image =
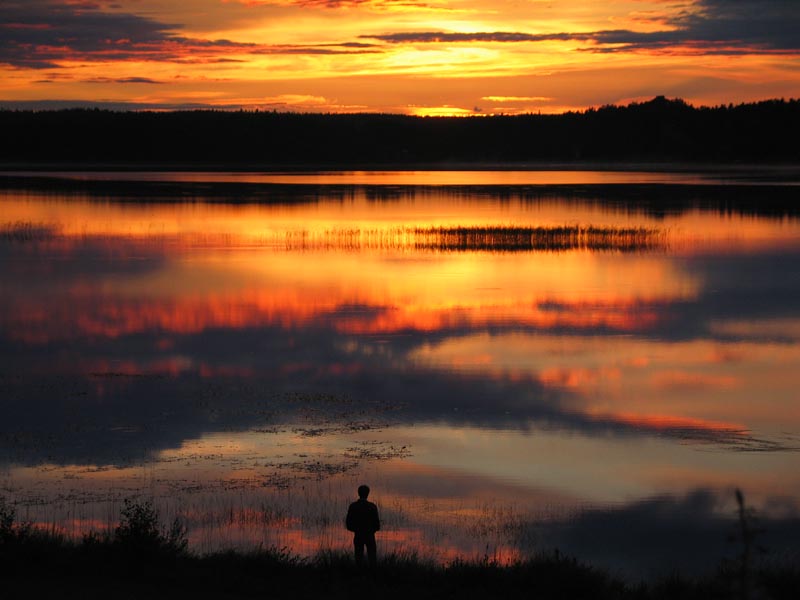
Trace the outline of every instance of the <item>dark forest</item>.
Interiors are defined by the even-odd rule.
[[[553,115],[450,117],[418,117],[389,114],[318,114],[238,111],[118,112],[95,109],[76,109],[52,111],[0,110],[0,129],[6,142],[0,150],[0,162],[10,165],[60,164],[204,165],[283,167],[364,165],[433,165],[447,163],[485,164],[556,161],[793,163],[800,159],[800,100],[771,100],[755,103],[710,107],[694,107],[681,100],[659,97],[647,102]]]

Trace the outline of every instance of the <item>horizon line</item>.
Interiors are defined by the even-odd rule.
[[[203,112],[300,115],[343,116],[372,116],[379,115],[418,118],[469,118],[535,116],[554,116],[584,114],[602,109],[613,108],[628,108],[650,104],[661,101],[673,104],[682,104],[694,110],[733,108],[778,102],[785,103],[800,102],[800,97],[769,97],[758,100],[722,103],[713,105],[703,104],[694,104],[679,97],[668,97],[664,95],[656,95],[648,100],[590,105],[580,109],[558,112],[490,113],[479,110],[463,113],[423,115],[403,112],[361,110],[357,111],[326,111],[288,110],[241,104],[169,103],[148,103],[121,101],[96,101],[61,99],[33,100],[0,100],[0,112],[58,112],[74,110],[101,111],[115,113],[160,113]],[[452,106],[455,111],[463,110]]]

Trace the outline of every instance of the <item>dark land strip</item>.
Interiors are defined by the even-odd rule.
[[[800,100],[769,100],[753,103],[712,107],[694,107],[681,100],[658,97],[650,101],[554,115],[529,114],[476,117],[419,117],[391,114],[331,114],[224,111],[126,112],[84,109],[49,111],[0,110],[0,130],[10,142],[0,146],[0,163],[14,164],[63,163],[86,165],[105,163],[216,165],[259,164],[275,168],[279,166],[327,165],[332,168],[449,163],[479,164],[548,161],[610,161],[708,163],[796,164],[800,158]]]

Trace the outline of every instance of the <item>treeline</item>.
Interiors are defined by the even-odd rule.
[[[0,111],[0,129],[6,142],[0,146],[0,163],[104,163],[266,165],[415,165],[435,163],[490,163],[540,161],[613,161],[794,162],[800,158],[800,100],[772,100],[755,103],[712,107],[694,107],[682,101],[657,97],[650,101],[562,114],[470,117],[417,117],[387,114],[323,114],[205,111],[163,112],[120,112],[92,109],[76,109],[52,111]]]

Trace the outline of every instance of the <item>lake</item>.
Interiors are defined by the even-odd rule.
[[[765,530],[763,542],[777,559],[800,554],[800,209],[797,172],[732,170],[712,172],[517,171],[282,173],[7,173],[0,176],[0,495],[36,526],[76,536],[115,527],[124,498],[152,498],[165,521],[177,516],[188,525],[191,548],[199,552],[277,546],[305,555],[351,547],[342,519],[359,483],[369,483],[383,520],[378,552],[414,553],[441,562],[485,557],[504,562],[554,548],[634,576],[677,568],[696,570],[737,554],[734,490],[739,487]]]

